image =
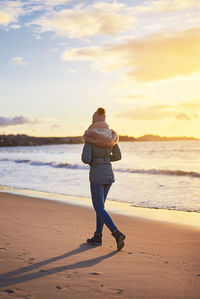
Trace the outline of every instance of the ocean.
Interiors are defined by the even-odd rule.
[[[115,175],[115,180],[109,193],[108,200],[129,203],[130,206],[186,211],[200,212],[200,141],[164,141],[162,142],[123,142],[119,143],[122,154],[122,160],[112,163]],[[63,144],[63,145],[4,147],[0,148],[0,185],[14,188],[31,190],[90,198],[89,175],[89,167],[81,162],[81,155],[83,144]]]

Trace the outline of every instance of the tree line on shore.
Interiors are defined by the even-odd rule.
[[[12,135],[14,134],[10,134],[8,135],[0,135],[0,147],[11,146],[32,146],[41,145],[62,144],[79,144],[83,143],[83,141],[82,136],[62,137],[38,137],[30,136],[22,134]],[[162,137],[157,135],[153,135],[149,134],[150,135],[146,135],[136,138],[131,136],[125,135],[120,135],[119,137],[119,141],[122,142],[130,142],[155,141],[166,141],[187,140],[198,140],[197,138],[191,137]]]

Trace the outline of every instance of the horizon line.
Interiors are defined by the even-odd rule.
[[[123,134],[119,134],[119,137],[130,138],[138,139],[144,137],[151,137],[168,138],[189,138],[193,139],[200,140],[200,138],[193,136],[182,136],[184,135],[178,136],[171,136],[152,134],[145,134],[137,137],[131,136],[133,135]],[[54,136],[56,135],[48,136],[50,135],[44,136],[39,136],[24,134],[18,133],[16,134],[11,133],[7,134],[0,134],[0,138],[2,136],[24,136],[36,138],[79,138],[83,136],[84,135],[79,135],[61,136]]]

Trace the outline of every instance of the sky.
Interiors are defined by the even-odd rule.
[[[98,107],[105,107],[107,114],[107,121],[111,128],[115,129],[119,134],[137,137],[147,134],[153,134],[163,136],[193,136],[200,139],[200,0],[148,0],[106,1],[52,0],[8,1],[0,0],[0,134],[25,134],[35,136],[73,136],[82,135],[91,123],[92,115]]]

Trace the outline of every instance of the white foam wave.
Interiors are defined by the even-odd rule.
[[[200,174],[199,172],[189,171],[179,170],[159,169],[148,169],[120,168],[114,168],[114,171],[117,172],[133,173],[138,174],[159,175],[178,176],[188,176],[198,178],[200,178]],[[0,159],[0,161],[4,162],[8,161],[13,162],[18,164],[23,163],[28,164],[32,166],[47,166],[51,167],[60,168],[74,169],[83,170],[88,169],[88,165],[75,164],[67,163],[58,163],[54,161],[48,162],[37,161],[33,161],[26,159],[18,159],[14,160],[10,159]]]

